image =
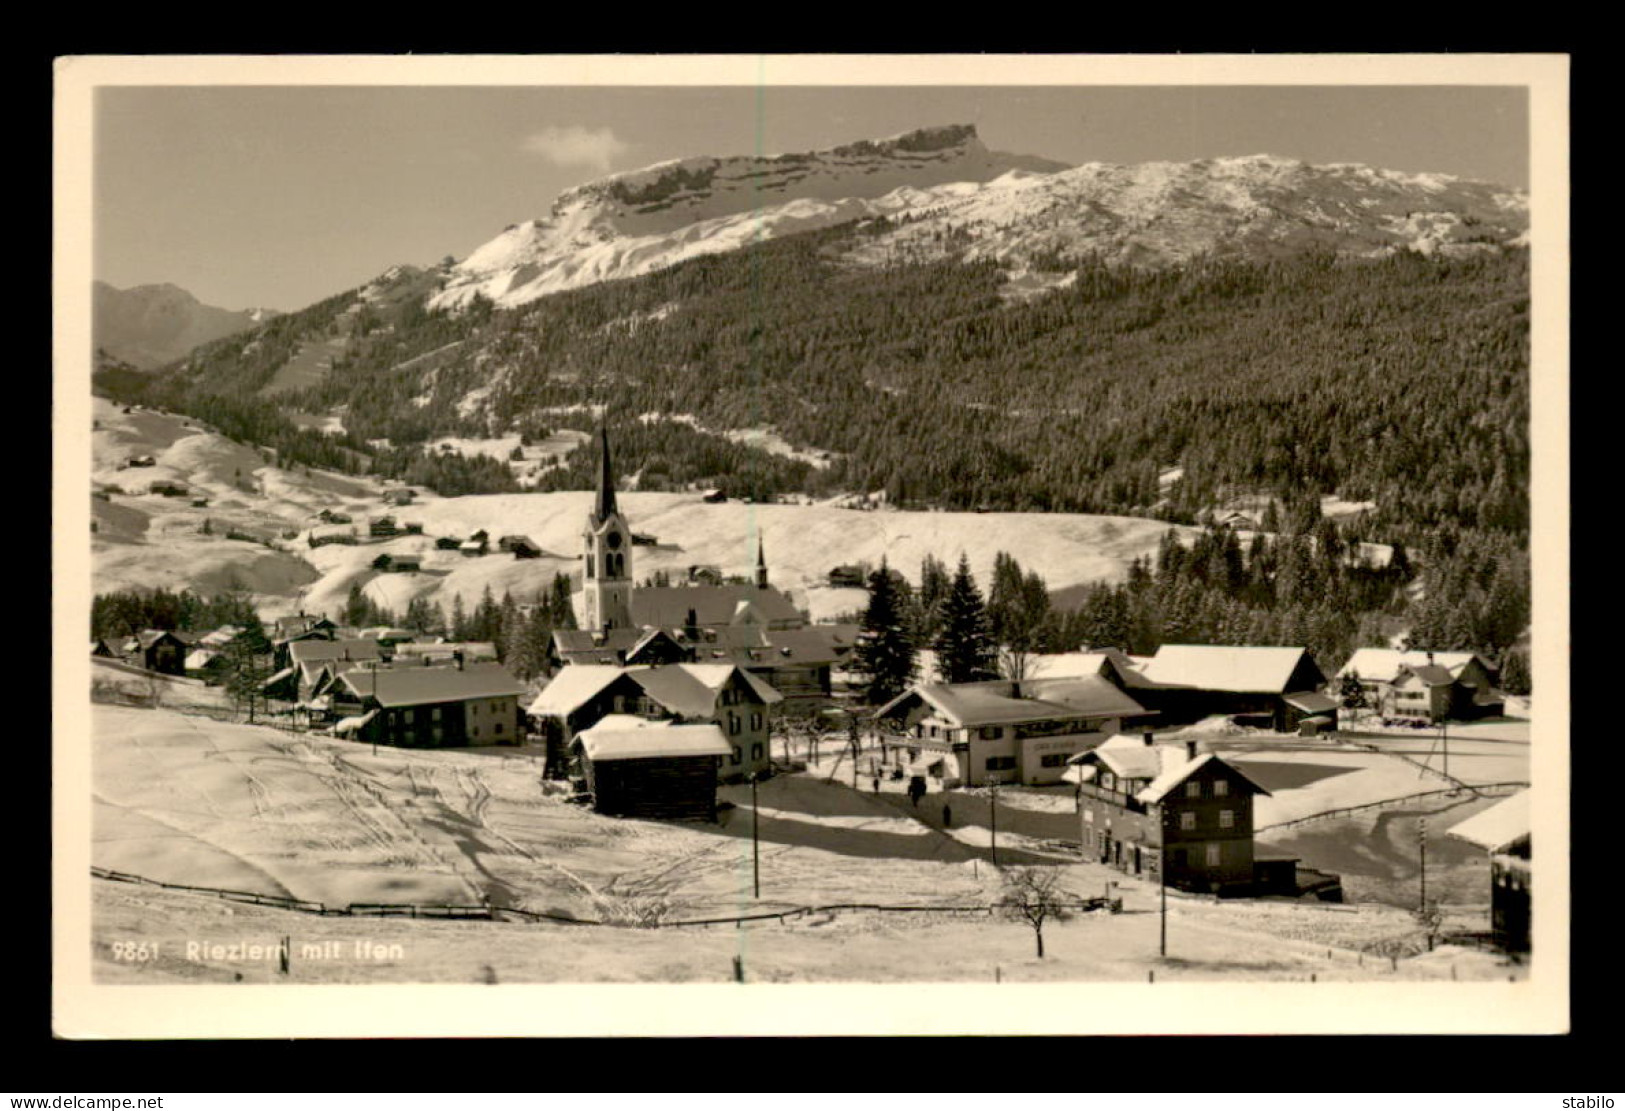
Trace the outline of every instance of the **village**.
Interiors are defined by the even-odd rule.
[[[654,546],[621,508],[608,434],[599,432],[597,485],[573,557],[552,553],[525,534],[433,537],[434,548],[464,558],[575,559],[581,627],[554,629],[540,675],[521,679],[488,641],[455,640],[407,628],[347,626],[320,612],[283,615],[253,628],[146,629],[91,644],[97,699],[98,875],[114,881],[248,894],[269,907],[392,908],[395,915],[481,918],[547,930],[568,922],[655,928],[730,918],[789,929],[891,906],[949,938],[974,930],[965,913],[1026,916],[1041,956],[1008,956],[1017,977],[1096,976],[1180,975],[1497,977],[1520,974],[1529,947],[1528,703],[1509,706],[1492,663],[1473,653],[1363,647],[1329,675],[1304,647],[1165,644],[1148,657],[1111,646],[1027,658],[1001,678],[941,682],[928,652],[905,689],[880,705],[865,703],[861,622],[814,620],[773,583],[771,554],[758,534],[754,566],[737,573],[699,565],[682,578],[638,576],[639,550]],[[865,932],[863,972],[814,946],[778,974],[791,978],[960,978],[986,969],[887,953]],[[395,490],[365,527],[372,538],[425,537],[410,491]],[[1083,967],[1065,964],[1066,939],[1085,925],[1128,953]],[[355,522],[329,509],[302,536],[307,547],[355,544]],[[384,551],[369,562],[379,576],[419,571],[418,556]],[[97,886],[112,922],[131,911],[117,882]],[[196,782],[208,820],[162,796]],[[721,958],[703,972],[684,966],[674,978],[727,978]],[[852,591],[863,580],[836,566],[829,585]],[[422,961],[401,960],[396,976],[423,975]],[[152,974],[106,962],[118,978]],[[1331,966],[1304,964],[1307,944]]]

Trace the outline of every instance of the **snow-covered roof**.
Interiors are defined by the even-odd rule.
[[[1270,646],[1266,647],[1219,645],[1162,645],[1144,671],[1145,676],[1155,682],[1204,690],[1246,693],[1287,693],[1294,674],[1309,655],[1303,647]]]
[[[362,728],[375,717],[379,710],[375,709],[359,716],[346,717],[335,724],[333,730],[335,734],[345,734]]]
[[[1143,715],[1144,708],[1109,682],[1096,676],[1037,679],[1016,682],[1001,680],[955,684],[937,683],[921,684],[881,707],[874,716],[889,717],[911,699],[921,699],[961,727],[1092,717]]]
[[[293,675],[295,671],[295,667],[288,667],[282,669],[269,677],[263,682],[262,688],[271,686]]]
[[[1450,828],[1447,833],[1477,845],[1491,852],[1502,852],[1519,841],[1530,836],[1531,830],[1530,792],[1525,790],[1502,801]]]
[[[1161,774],[1143,790],[1136,795],[1137,800],[1148,805],[1159,803],[1167,794],[1200,770],[1211,764],[1216,764],[1224,770],[1227,779],[1250,787],[1254,793],[1266,795],[1271,793],[1237,769],[1235,765],[1224,761],[1215,753],[1204,753],[1193,759],[1184,759],[1183,754],[1176,749],[1177,762],[1166,764]]]
[[[594,762],[671,757],[710,757],[731,755],[732,749],[718,726],[709,723],[682,725],[669,722],[651,722],[635,719],[629,724],[624,716],[618,716],[580,734],[577,739],[588,759]]]
[[[350,659],[355,660],[377,660],[381,658],[378,642],[374,637],[348,639],[295,641],[288,646],[289,656],[294,663],[301,665],[321,661]]]
[[[356,669],[345,673],[340,680],[363,698],[374,697],[382,706],[393,707],[521,695],[525,688],[501,665],[479,664],[462,667],[415,667],[373,670]]]
[[[561,717],[582,706],[619,677],[626,673],[625,669],[613,666],[590,664],[572,664],[564,668],[549,681],[529,707],[529,713],[541,717]]]
[[[1422,650],[1403,650],[1376,648],[1361,648],[1356,651],[1336,674],[1341,678],[1357,673],[1362,680],[1391,683],[1403,666],[1425,666],[1430,663],[1430,653]],[[1455,675],[1478,656],[1471,652],[1432,652],[1431,662]]]
[[[1328,695],[1317,692],[1305,692],[1288,695],[1283,700],[1287,704],[1311,714],[1324,714],[1337,709],[1338,705],[1337,701]]]
[[[1404,665],[1396,675],[1393,681],[1395,686],[1405,686],[1411,677],[1430,687],[1447,686],[1456,680],[1450,669],[1436,665]]]
[[[184,662],[184,669],[189,670],[200,670],[205,667],[218,656],[218,652],[207,649],[197,649],[187,655]]]

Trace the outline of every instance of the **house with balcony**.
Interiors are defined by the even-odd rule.
[[[1478,653],[1364,648],[1357,650],[1337,673],[1338,686],[1350,677],[1356,679],[1364,692],[1367,706],[1385,715],[1438,721],[1449,718],[1461,721],[1504,713],[1504,697],[1498,689],[1499,671]]]
[[[1120,734],[1073,758],[1067,778],[1077,784],[1082,846],[1086,858],[1110,865],[1124,873],[1161,881],[1182,890],[1217,893],[1253,893],[1258,890],[1254,843],[1253,798],[1268,792],[1216,753],[1199,753],[1197,743],[1157,744],[1151,732],[1142,735]],[[1279,867],[1272,867],[1271,877],[1280,882]]]
[[[1094,675],[1067,678],[919,684],[876,710],[872,717],[886,742],[908,748],[911,760],[927,752],[943,754],[944,779],[968,787],[997,782],[1041,785],[1062,782],[1071,758],[1100,744],[1123,728],[1125,722],[1142,721],[1148,716],[1145,707],[1105,678]]]

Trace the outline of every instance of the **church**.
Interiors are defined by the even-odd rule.
[[[634,586],[634,548],[630,524],[618,507],[607,430],[600,428],[598,483],[582,541],[583,629],[554,631],[553,652],[557,663],[631,666],[682,663],[732,663],[760,677],[791,700],[827,697],[831,694],[831,670],[844,661],[857,641],[856,625],[810,625],[787,596],[769,583],[764,545],[759,540],[753,581],[710,585]]]

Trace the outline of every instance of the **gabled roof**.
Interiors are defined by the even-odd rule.
[[[774,704],[783,701],[783,695],[768,683],[733,663],[685,663],[677,666],[714,692],[720,690],[733,675],[737,674],[743,684],[765,703]]]
[[[500,665],[477,664],[464,667],[414,667],[374,670],[354,669],[341,676],[339,680],[363,698],[373,697],[384,707],[392,707],[521,695],[525,687]]]
[[[1530,794],[1526,789],[1502,801],[1450,828],[1447,832],[1493,852],[1502,852],[1531,834]]]
[[[460,651],[467,662],[497,660],[498,656],[494,642],[437,642],[429,643],[410,641],[397,644],[394,648],[396,661],[415,657],[436,658],[450,658]]]
[[[379,660],[381,656],[377,638],[353,638],[355,639],[295,641],[289,645],[289,657],[296,664],[302,665],[330,660]]]
[[[1288,704],[1309,714],[1322,714],[1334,711],[1338,708],[1339,704],[1334,698],[1319,692],[1302,692],[1288,695],[1282,700]]]
[[[1163,645],[1144,670],[1145,677],[1157,683],[1194,689],[1243,693],[1287,693],[1294,673],[1303,661],[1313,662],[1305,648],[1277,646],[1262,647],[1219,645]]]
[[[876,717],[890,717],[909,700],[919,698],[962,727],[1086,717],[1106,717],[1144,714],[1145,708],[1101,677],[1088,677],[1026,680],[1018,684],[1005,680],[956,684],[936,683],[919,685],[874,712]]]
[[[1449,669],[1436,665],[1406,665],[1401,667],[1393,680],[1394,685],[1402,685],[1408,677],[1413,676],[1429,687],[1448,686],[1456,680]]]
[[[581,707],[627,671],[619,667],[593,664],[575,664],[563,669],[545,686],[529,708],[531,714],[541,717],[562,717]]]
[[[1197,756],[1194,760],[1184,760],[1171,766],[1165,766],[1161,774],[1146,788],[1136,795],[1138,801],[1148,804],[1158,804],[1168,793],[1202,769],[1212,764],[1223,770],[1227,779],[1251,788],[1253,793],[1269,795],[1268,791],[1247,776],[1235,766],[1213,753],[1205,753]],[[1182,753],[1174,748],[1175,756],[1183,757]]]
[[[639,587],[631,592],[630,606],[634,625],[679,628],[688,626],[688,613],[692,609],[699,626],[726,626],[733,622],[739,601],[749,601],[762,618],[770,622],[799,622],[803,619],[788,598],[776,588],[734,583],[708,586]]]
[[[1357,673],[1362,680],[1390,683],[1395,679],[1401,667],[1408,665],[1426,666],[1429,662],[1429,653],[1422,650],[1409,651],[1378,648],[1361,648],[1355,652],[1337,673],[1338,677],[1346,677]],[[1486,670],[1492,670],[1484,659],[1471,652],[1433,652],[1432,663],[1457,674],[1476,658]]]
[[[671,757],[715,757],[731,755],[732,749],[716,724],[677,724],[670,722],[649,722],[641,719],[612,716],[593,728],[582,732],[576,740],[589,760],[594,762]]]
[[[188,640],[179,633],[173,630],[162,630],[148,629],[140,632],[136,638],[140,648],[145,649],[150,648],[159,641],[166,638],[177,641],[183,645],[188,645]]]

